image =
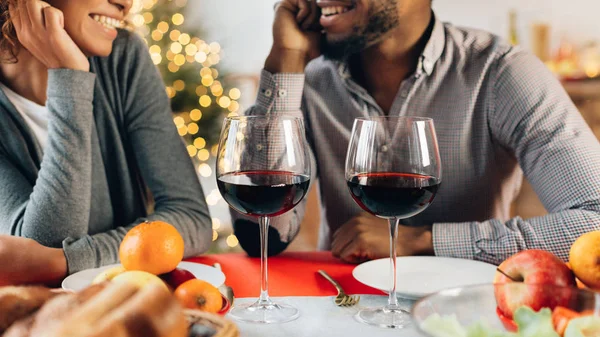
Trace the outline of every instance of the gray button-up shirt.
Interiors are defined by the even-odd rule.
[[[498,37],[481,31],[459,28],[437,21],[415,73],[402,83],[389,114],[432,117],[435,122],[443,166],[443,182],[434,203],[421,214],[404,221],[414,224],[432,224],[435,255],[473,259],[496,263],[523,249],[536,248],[548,250],[566,260],[572,242],[583,233],[600,229],[600,145],[559,83],[537,58],[522,50],[511,46]],[[263,71],[256,105],[248,110],[247,114],[299,113],[304,117],[308,137],[316,162],[323,216],[319,248],[330,248],[330,234],[361,211],[349,194],[344,175],[345,158],[354,119],[360,117],[384,115],[382,110],[368,92],[353,80],[346,65],[321,58],[310,63],[305,74],[273,74]],[[518,194],[524,172],[550,214],[533,219],[510,218],[510,205]],[[283,241],[290,240],[296,235],[305,207],[300,205],[295,209],[271,222],[278,230]]]

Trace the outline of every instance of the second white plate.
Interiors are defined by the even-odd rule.
[[[225,281],[225,275],[219,270],[213,267],[197,263],[187,262],[180,262],[178,268],[184,269],[190,271],[197,278],[205,281],[216,287],[221,286]],[[78,291],[89,286],[97,275],[103,271],[119,265],[118,263],[113,265],[110,265],[99,268],[84,270],[71,275],[64,279],[62,283],[62,289],[69,290]]]
[[[496,272],[496,266],[482,262],[462,259],[426,256],[416,256],[412,257],[397,257],[397,295],[404,298],[417,299],[446,288],[459,287],[478,284],[492,283]],[[389,293],[391,283],[390,266],[390,258],[385,258],[362,263],[353,269],[353,278],[366,285]]]

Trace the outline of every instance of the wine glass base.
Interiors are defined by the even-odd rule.
[[[400,309],[376,308],[367,308],[358,312],[355,317],[359,322],[384,328],[399,329],[403,329],[408,327],[413,323],[409,313],[407,311]]]
[[[283,323],[295,320],[299,317],[299,310],[296,308],[285,304],[267,303],[265,304],[256,303],[249,305],[242,305],[233,307],[228,314],[228,316],[235,320],[252,323],[269,324]]]

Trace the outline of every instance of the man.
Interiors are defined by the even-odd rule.
[[[434,118],[444,172],[442,185],[434,202],[425,212],[401,223],[398,238],[398,255],[430,254],[479,260],[497,264],[518,251],[533,248],[549,250],[566,261],[571,243],[580,235],[600,228],[600,145],[558,82],[535,57],[485,32],[459,28],[440,22],[432,12],[430,0],[350,0],[328,1],[285,0],[278,3],[273,30],[274,42],[263,71],[256,105],[247,113],[262,114],[302,113],[317,167],[324,220],[320,233],[320,248],[329,249],[344,261],[355,262],[389,256],[389,228],[387,221],[365,214],[350,197],[344,177],[344,161],[354,118],[381,115],[414,115]],[[510,217],[510,204],[518,193],[524,172],[550,214],[527,220]],[[269,245],[271,254],[281,252],[297,233],[304,209],[302,205],[273,221]],[[258,255],[258,229],[246,220],[236,220],[234,225],[241,244],[251,255]]]

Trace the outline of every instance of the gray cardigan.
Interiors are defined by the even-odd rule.
[[[48,143],[43,155],[37,140],[23,119],[1,90],[0,93],[0,233],[31,238],[47,246],[64,248],[70,273],[117,262],[119,245],[127,230],[145,220],[161,220],[173,224],[185,239],[185,257],[197,255],[208,250],[212,238],[211,221],[203,193],[193,166],[172,121],[170,105],[162,80],[147,51],[147,45],[133,33],[121,31],[115,42],[112,54],[106,58],[90,57],[91,71],[49,70],[47,104],[49,110]]]

